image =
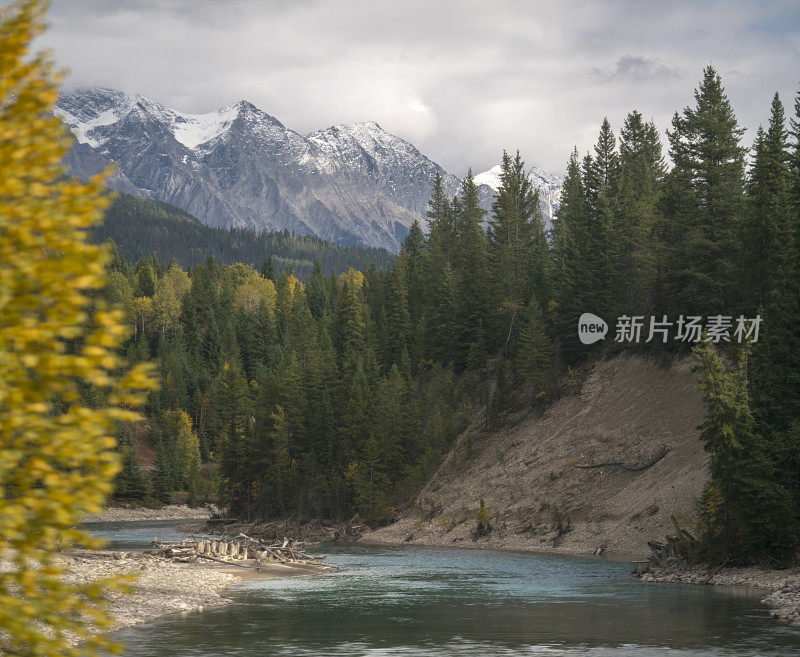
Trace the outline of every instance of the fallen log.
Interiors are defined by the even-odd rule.
[[[230,565],[234,565],[240,567],[249,569],[250,566],[232,561],[227,561],[214,557],[206,555],[202,555],[198,554],[197,556],[200,558],[209,560],[221,563]]]

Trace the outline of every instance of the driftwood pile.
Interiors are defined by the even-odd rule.
[[[680,527],[673,515],[672,521],[677,533],[673,536],[666,536],[664,542],[647,541],[651,551],[651,554],[648,560],[651,566],[655,566],[660,567],[686,560],[691,554],[697,546],[698,540],[688,531]]]
[[[151,552],[178,562],[196,563],[200,560],[206,560],[237,565],[248,568],[254,568],[258,573],[268,562],[286,564],[312,565],[324,570],[338,568],[324,561],[325,556],[309,554],[301,549],[302,543],[285,537],[282,542],[271,542],[241,534],[232,538],[219,538],[197,539],[193,537],[177,541],[161,541],[157,539],[153,541]]]

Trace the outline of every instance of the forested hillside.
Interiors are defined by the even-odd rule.
[[[325,273],[345,271],[349,268],[366,269],[373,261],[381,269],[386,269],[395,257],[384,249],[337,246],[318,238],[291,234],[287,231],[257,233],[248,229],[225,229],[205,226],[189,213],[163,202],[120,193],[115,198],[107,212],[103,223],[96,226],[93,232],[94,240],[99,243],[112,238],[121,256],[133,262],[144,256],[152,256],[165,263],[173,259],[184,268],[194,267],[212,257],[221,264],[245,263],[260,266],[271,257],[277,272],[289,267],[301,279],[307,278],[318,261]]]
[[[693,347],[709,414],[700,437],[710,455],[711,480],[703,492],[703,544],[707,556],[745,562],[767,555],[788,562],[796,552],[800,527],[800,333],[798,284],[800,223],[800,99],[789,136],[780,99],[774,98],[766,129],[759,131],[750,157],[718,74],[709,66],[696,92],[694,104],[675,114],[668,135],[668,167],[657,128],[632,110],[616,135],[604,120],[596,146],[587,155],[571,154],[560,207],[549,238],[521,156],[503,155],[500,189],[484,231],[484,215],[471,174],[466,177],[457,196],[450,199],[437,178],[429,205],[430,231],[426,236],[415,222],[390,270],[373,267],[326,276],[318,266],[303,284],[289,273],[209,263],[187,272],[141,259],[133,268],[116,258],[107,294],[124,305],[134,329],[128,352],[134,362],[156,356],[160,361],[162,388],[150,400],[148,415],[157,452],[155,490],[165,500],[174,489],[200,496],[199,461],[219,463],[220,490],[232,514],[250,518],[293,515],[349,518],[356,511],[369,523],[386,522],[422,481],[477,408],[484,407],[490,424],[508,407],[549,404],[574,365],[620,349],[647,351],[664,358],[687,355]],[[588,311],[617,324],[603,340],[589,346],[578,341],[578,318]],[[130,457],[120,488],[140,489],[141,480]],[[738,329],[761,313],[761,338]]]

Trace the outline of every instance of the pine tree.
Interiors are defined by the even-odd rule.
[[[263,262],[260,273],[263,278],[274,281],[276,280],[276,274],[273,259],[271,254],[268,259]]]
[[[329,314],[331,310],[326,281],[320,264],[317,260],[315,264],[306,286],[306,294],[309,308],[313,317],[317,320],[326,314]]]
[[[177,489],[175,470],[176,470],[174,445],[171,441],[167,440],[159,433],[159,438],[156,444],[152,486],[155,497],[161,502],[165,504],[171,503],[173,491]]]
[[[492,207],[489,237],[494,279],[500,299],[511,301],[521,304],[529,293],[527,275],[531,257],[535,231],[543,222],[539,205],[539,197],[524,169],[524,163],[518,151],[513,159],[504,151],[501,168],[501,186]]]
[[[782,107],[776,94],[773,104],[769,130],[761,135],[748,187],[751,213],[747,235],[749,248],[760,248],[752,243],[754,236],[762,236],[764,245],[759,263],[757,282],[765,289],[761,294],[765,304],[761,309],[764,327],[759,342],[754,345],[751,386],[754,410],[760,429],[768,439],[773,458],[781,465],[779,479],[792,494],[796,520],[800,520],[800,487],[796,475],[800,462],[800,436],[796,430],[800,411],[800,315],[800,263],[791,220],[792,215],[790,197],[791,179],[784,139]]]
[[[424,288],[424,262],[427,242],[419,222],[415,219],[403,244],[403,251],[408,254],[406,273],[406,290],[411,292],[408,299],[408,307],[411,324],[411,332],[409,350],[410,359],[415,369],[422,359],[424,335],[424,314],[425,301],[421,292]]]
[[[157,282],[157,278],[152,265],[148,260],[140,260],[137,266],[134,276],[134,292],[136,296],[142,297],[154,297]]]
[[[739,126],[724,90],[719,76],[711,66],[705,69],[703,79],[695,94],[695,108],[686,107],[681,114],[676,113],[672,121],[673,129],[668,131],[670,154],[675,166],[670,173],[665,204],[668,242],[671,252],[667,281],[670,298],[670,313],[699,315],[730,314],[739,304],[737,265],[739,261],[738,237],[742,220],[744,151],[739,142],[744,131]]]
[[[142,502],[149,496],[149,488],[147,480],[142,471],[132,445],[122,445],[121,451],[122,455],[122,468],[115,481],[114,497],[119,500]]]
[[[431,197],[426,214],[429,219],[429,233],[431,237],[436,236],[446,257],[450,258],[454,234],[454,216],[450,200],[444,189],[444,184],[441,175],[437,172],[435,178]]]
[[[567,173],[562,189],[561,203],[553,223],[553,254],[555,310],[559,353],[566,363],[574,362],[582,351],[577,339],[577,325],[579,317],[583,312],[593,312],[584,304],[584,298],[593,283],[588,274],[588,270],[582,258],[582,248],[588,241],[586,225],[586,217],[588,209],[577,152],[576,148],[571,154],[567,167]]]
[[[502,347],[507,355],[513,349],[514,340],[518,330],[518,313],[532,292],[530,276],[533,266],[535,246],[541,250],[544,224],[539,203],[539,193],[533,187],[519,152],[512,158],[504,151],[501,167],[501,185],[492,208],[488,238],[493,284],[492,296],[496,300],[495,307],[500,310],[503,320],[494,331],[496,347]]]
[[[742,349],[734,369],[728,371],[710,341],[704,340],[692,351],[699,362],[695,368],[708,412],[700,437],[710,455],[709,468],[711,479],[704,494],[705,514],[708,525],[704,542],[709,557],[718,559],[724,557],[746,564],[765,554],[784,560],[792,556],[798,542],[791,519],[791,505],[787,492],[774,478],[775,465],[769,458],[766,440],[758,433],[750,407],[748,391],[747,362],[749,347]]]
[[[455,219],[455,244],[453,262],[455,287],[454,342],[454,355],[459,368],[482,366],[486,357],[486,331],[490,312],[488,294],[490,285],[487,256],[487,240],[482,225],[485,212],[479,205],[478,192],[470,170],[462,182],[458,215]]]
[[[659,258],[662,248],[657,241],[656,223],[666,167],[663,159],[658,131],[653,123],[645,123],[639,111],[633,111],[626,117],[620,135],[619,175],[613,209],[614,218],[611,228],[609,255],[615,264],[610,273],[610,316],[654,314]]]
[[[363,282],[363,274],[359,277],[355,276],[345,277],[340,291],[339,314],[339,324],[340,350],[342,361],[351,364],[363,353],[366,345],[366,331],[365,310],[362,298],[361,290]]]
[[[396,260],[386,279],[385,293],[386,325],[386,343],[384,347],[385,361],[387,365],[398,364],[402,361],[402,355],[404,351],[407,353],[411,338],[411,320],[409,312],[409,298],[406,283],[407,279],[408,255],[402,250]]]
[[[554,379],[554,354],[552,342],[550,338],[548,326],[535,296],[533,296],[526,307],[523,315],[519,341],[519,347],[515,360],[516,368],[529,384],[539,391],[544,391]]]
[[[797,92],[794,103],[794,115],[790,122],[790,133],[792,142],[789,155],[790,187],[791,219],[792,217],[791,227],[798,261],[800,264],[800,92]]]
[[[602,195],[609,199],[615,197],[619,173],[619,156],[616,150],[616,138],[607,118],[604,118],[594,150],[594,156],[588,156],[584,161],[584,183],[586,196],[590,209],[596,214],[601,214],[599,203]]]
[[[754,146],[754,158],[747,185],[748,204],[743,229],[743,258],[742,285],[749,289],[746,311],[767,305],[769,288],[776,274],[778,255],[783,245],[778,243],[778,239],[786,239],[789,224],[790,196],[790,183],[784,109],[776,93],[772,102],[770,122],[767,132],[759,128]]]

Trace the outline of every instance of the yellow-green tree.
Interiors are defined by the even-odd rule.
[[[264,278],[252,269],[243,279],[238,285],[234,297],[233,305],[234,309],[243,311],[249,313],[253,313],[260,308],[264,303],[270,313],[274,312],[276,303],[277,293],[275,285],[272,280]]]
[[[46,1],[22,0],[0,11],[0,534],[3,564],[0,573],[0,654],[58,656],[94,652],[106,642],[92,638],[81,650],[69,647],[70,634],[85,638],[110,624],[101,602],[108,581],[79,586],[66,584],[55,552],[92,541],[82,531],[74,529],[83,513],[99,511],[119,467],[113,435],[114,422],[135,420],[137,415],[128,409],[142,401],[136,391],[150,386],[148,372],[140,367],[117,376],[125,367],[116,353],[127,332],[120,311],[107,308],[86,293],[105,287],[106,249],[89,244],[86,230],[100,218],[107,204],[101,176],[83,184],[66,178],[61,163],[72,141],[52,113],[61,77],[47,53],[32,55],[29,51],[32,40],[43,31]],[[83,383],[99,391],[101,404],[90,408],[83,404],[79,391]]]
[[[188,275],[177,266],[172,264],[158,283],[152,301],[152,309],[155,315],[158,326],[162,333],[174,327],[180,314],[183,297],[187,294],[191,287],[191,281]]]
[[[171,443],[169,447],[174,457],[174,484],[180,488],[191,492],[195,490],[199,482],[201,462],[201,456],[199,448],[199,439],[193,428],[191,419],[184,410],[169,411],[165,417],[165,439]]]

